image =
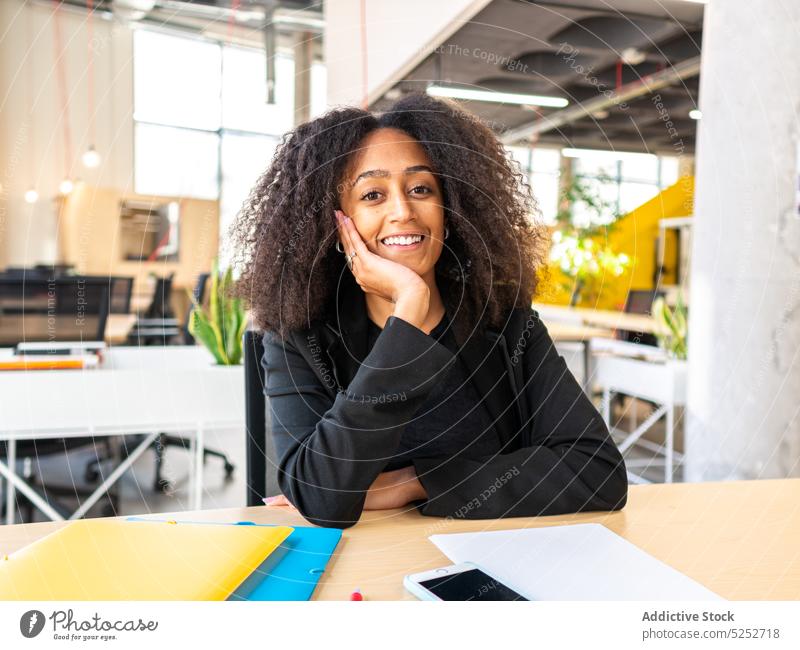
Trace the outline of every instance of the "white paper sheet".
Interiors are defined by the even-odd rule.
[[[512,588],[516,588],[534,600],[723,600],[718,596],[697,582],[653,557],[600,524],[571,525],[472,533],[442,534],[430,536],[430,540],[454,563],[470,561],[485,568]]]

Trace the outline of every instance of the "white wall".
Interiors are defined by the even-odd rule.
[[[55,7],[19,0],[3,0],[0,4],[0,185],[0,266],[57,261],[57,205],[58,185],[66,174],[95,186],[120,188],[127,192],[133,189],[132,56],[132,31],[124,25],[101,19],[93,19],[95,146],[104,158],[100,167],[90,170],[83,167],[80,158],[90,143],[88,84],[88,64],[89,31],[86,13],[62,9],[58,12],[61,28],[63,52],[56,52]],[[62,56],[68,101],[66,113],[59,93],[57,57]],[[64,124],[69,124],[72,144],[69,162],[65,162]],[[39,202],[32,205],[25,203],[23,196],[29,187],[35,187],[40,195]]]
[[[401,3],[378,0],[366,2],[367,70],[368,101],[372,102],[425,58],[440,44],[488,4],[491,0],[405,0]],[[324,51],[328,74],[327,88],[329,105],[361,105],[364,93],[363,89],[360,0],[326,0],[324,7],[325,17]]]

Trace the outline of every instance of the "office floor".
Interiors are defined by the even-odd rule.
[[[165,493],[154,489],[155,467],[155,455],[153,451],[146,451],[118,482],[119,504],[116,515],[132,515],[153,512],[181,511],[191,509],[189,476],[190,468],[190,453],[188,449],[170,446],[165,451],[162,477],[170,480],[174,488]],[[241,432],[229,431],[207,434],[207,447],[223,450],[236,467],[231,479],[226,481],[223,463],[219,458],[209,457],[205,466],[203,508],[222,508],[243,506],[246,498],[245,442]],[[43,457],[35,465],[36,473],[47,477],[47,486],[74,486],[80,489],[90,487],[83,476],[85,467],[96,455],[91,449],[70,452],[68,463],[64,455]],[[23,503],[16,513],[17,524],[23,521],[43,521],[47,519],[40,513],[35,511],[31,520]],[[111,513],[108,509],[106,500],[102,499],[89,511],[89,516],[103,516]],[[61,497],[59,501],[73,509],[78,507],[77,499]],[[24,469],[21,460],[17,471]]]
[[[152,451],[147,451],[119,481],[119,500],[118,515],[132,515],[153,512],[171,512],[191,509],[189,477],[190,463],[190,451],[171,446],[166,449],[162,473],[173,485],[166,493],[154,489],[155,457]],[[246,491],[245,442],[241,433],[233,431],[209,433],[207,443],[209,448],[224,450],[236,468],[231,479],[226,481],[222,460],[212,457],[207,458],[204,481],[203,508],[223,508],[245,505]],[[94,455],[91,450],[70,453],[71,463],[67,463],[64,456],[41,458],[36,472],[48,477],[48,484],[66,486],[88,487],[83,478],[84,469]],[[615,412],[619,427],[624,429],[628,426],[631,409],[636,409],[638,422],[646,418],[652,408],[648,404],[627,402],[616,405]],[[643,477],[654,482],[663,482],[663,466],[654,463],[642,472]],[[41,513],[35,512],[30,520],[24,507],[17,510],[17,522],[46,520]],[[103,498],[90,512],[88,516],[101,516],[111,514]],[[655,458],[651,452],[634,448],[627,457],[647,460]],[[657,441],[663,434],[663,422],[654,426],[652,439]],[[277,494],[277,487],[272,473],[267,492]],[[76,509],[78,500],[62,498],[62,502]],[[674,474],[674,481],[681,481],[682,470],[678,465]]]

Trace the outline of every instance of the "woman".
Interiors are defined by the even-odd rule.
[[[623,508],[627,493],[626,468],[600,416],[571,375],[531,305],[543,256],[543,235],[530,219],[536,208],[527,183],[490,130],[451,103],[412,94],[379,116],[354,108],[338,109],[300,126],[283,139],[267,172],[258,181],[235,226],[241,260],[240,292],[249,300],[256,324],[265,330],[263,360],[281,493],[266,502],[295,507],[307,520],[322,526],[347,527],[357,522],[363,510],[396,508],[418,503],[423,515],[477,518],[539,515]]]

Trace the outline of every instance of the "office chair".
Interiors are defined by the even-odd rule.
[[[145,313],[138,318],[128,337],[128,344],[145,345],[170,345],[176,343],[181,333],[179,326],[171,307],[170,302],[174,272],[168,276],[158,278],[151,303]]]
[[[134,278],[125,276],[111,276],[108,278],[110,286],[110,313],[119,314],[129,314],[131,310],[130,308],[131,304],[133,284]]]
[[[165,451],[167,447],[172,446],[190,450],[191,441],[183,437],[161,433],[153,444],[156,457],[156,466],[154,484],[154,490],[166,493],[170,491],[172,487],[171,482],[162,476],[162,471]],[[223,461],[226,481],[231,479],[235,470],[235,466],[224,452],[212,449],[204,448],[204,460],[210,456],[219,458]],[[197,302],[202,304],[204,298],[207,281],[210,275],[209,273],[202,273],[198,277],[193,294]],[[183,329],[184,343],[191,345],[195,343],[194,339],[188,331],[188,322],[192,307],[190,306]]]
[[[207,283],[210,273],[200,273],[198,277],[193,293],[194,301],[198,304],[203,304],[205,297],[205,292]],[[195,303],[191,303],[188,308],[183,328],[183,340],[186,345],[195,345],[195,340],[189,330],[190,318]]]
[[[103,341],[108,312],[109,288],[106,279],[77,276],[48,277],[35,273],[29,276],[0,277],[0,346],[14,346],[22,342],[53,341]],[[80,449],[93,448],[98,457],[90,465],[98,468],[94,477],[87,467],[85,476],[90,483],[99,476],[99,464],[114,457],[111,441],[104,439],[99,447],[105,452],[100,454],[94,437],[86,436],[78,438],[64,438],[18,441],[17,456],[29,471],[25,472],[32,488],[58,512],[70,514],[66,506],[56,501],[51,497],[65,497],[78,498],[91,495],[92,489],[85,490],[74,486],[57,486],[46,484],[43,477],[36,477],[31,469],[39,463],[31,462],[47,456],[65,455]],[[119,496],[115,490],[106,495],[109,502],[105,512],[115,511]],[[21,505],[26,508],[29,519],[33,514],[33,506],[23,495],[19,495]],[[6,457],[6,448],[3,444],[0,455]]]
[[[109,291],[105,278],[95,278],[84,276],[65,276],[50,278],[41,276],[29,277],[14,277],[0,276],[0,346],[12,347],[22,342],[103,341],[108,313]]]
[[[266,495],[267,483],[266,460],[266,399],[263,391],[264,381],[264,373],[261,361],[263,354],[263,343],[259,334],[252,331],[246,331],[243,340],[243,357],[245,384],[246,461],[247,487],[247,506],[262,505],[262,500]]]
[[[270,475],[268,467],[277,468],[277,460],[273,444],[267,430],[267,404],[264,392],[265,379],[264,370],[261,362],[263,355],[262,334],[246,330],[243,341],[243,356],[245,384],[246,462],[247,484],[247,506],[263,505],[262,499],[266,496],[280,494],[280,489],[277,482],[277,470]]]
[[[57,277],[74,273],[74,264],[36,264],[32,269],[36,271],[53,277]]]
[[[627,297],[624,312],[635,314],[650,314],[653,302],[658,298],[664,296],[664,292],[660,290],[630,290]],[[620,340],[647,345],[657,346],[657,338],[652,334],[644,332],[636,332],[619,330],[616,337]]]

